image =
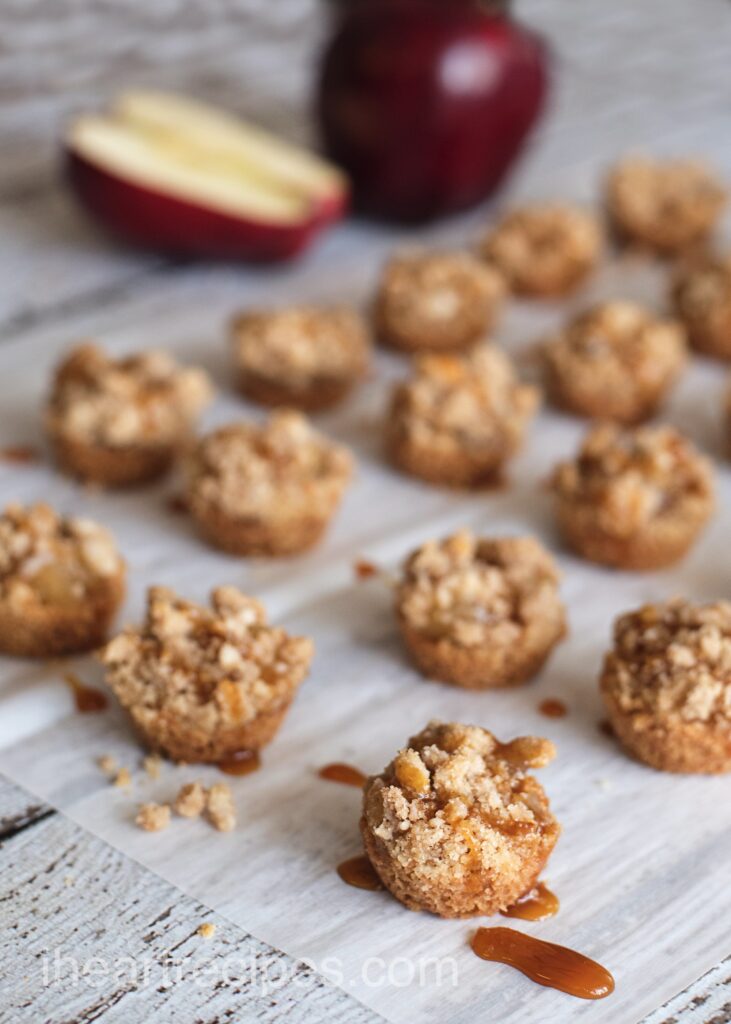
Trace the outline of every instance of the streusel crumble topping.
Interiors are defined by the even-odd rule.
[[[559,830],[539,784],[526,771],[547,765],[556,755],[551,741],[525,736],[502,745],[490,731],[474,726],[434,721],[409,741],[408,747],[400,751],[384,771],[367,782],[366,819],[374,832],[396,855],[403,866],[411,863],[425,873],[436,876],[462,872],[471,860],[493,862],[498,871],[506,841],[535,832]]]
[[[101,581],[109,580],[123,572],[123,563],[110,532],[92,521],[84,518],[63,518],[45,503],[25,507],[17,504],[8,505],[0,518],[0,597],[18,605],[33,603],[60,605],[70,602],[81,602],[91,595]]]
[[[612,675],[614,696],[623,711],[636,715],[648,713],[654,716],[667,716],[687,722],[705,722],[725,720],[731,729],[731,603],[723,601],[697,606],[683,599],[676,599],[664,604],[647,606],[618,618],[614,631],[615,648],[607,657],[605,672]]]
[[[684,514],[685,509],[699,502],[705,506],[713,497],[713,482],[711,464],[672,427],[665,426],[623,430],[612,424],[600,424],[589,432],[584,440],[577,459],[560,464],[554,474],[552,486],[561,499],[593,506],[598,527],[616,536],[629,536],[657,518]]]
[[[123,706],[130,710],[141,726],[148,725],[152,734],[159,717],[189,724],[212,736],[217,729],[239,725],[290,700],[292,692],[307,674],[313,649],[309,639],[289,636],[283,629],[267,625],[264,606],[231,586],[216,587],[211,596],[211,609],[183,600],[167,588],[155,587],[149,589],[146,620],[140,629],[130,627],[106,645],[102,655],[110,685]]]
[[[553,612],[557,599],[558,572],[552,559],[536,540],[525,538],[478,539],[470,531],[464,530],[440,542],[428,542],[412,555],[406,563],[404,579],[397,588],[397,601],[400,614],[413,628],[432,638],[446,637],[463,647],[508,646],[518,641],[524,630],[526,620],[542,616],[544,611]]]
[[[691,342],[700,350],[724,358],[731,358],[731,254],[723,257],[710,258],[700,261],[680,275],[674,286],[673,296],[677,312],[687,328]]]
[[[401,429],[417,443],[443,450],[467,453],[474,449],[494,448],[497,454],[509,455],[521,440],[526,424],[536,410],[539,400],[536,388],[518,383],[511,363],[505,354],[493,346],[481,345],[464,357],[448,356],[423,356],[417,362],[414,378],[400,385],[396,393],[396,409]]]
[[[376,305],[376,311],[379,328],[385,340],[400,347],[417,349],[460,347],[476,342],[493,321],[496,310],[505,293],[503,278],[495,269],[482,263],[467,252],[426,252],[405,253],[392,259],[384,270]]]
[[[522,207],[509,213],[484,239],[481,248],[482,255],[502,272],[515,292],[530,294],[548,294],[561,293],[569,288],[589,271],[598,257],[601,246],[601,232],[595,217],[578,208],[547,204]]]
[[[608,182],[608,201],[610,213],[621,230],[631,237],[663,250],[673,251],[700,239],[712,228],[726,201],[726,191],[716,177],[703,163],[693,160],[655,160],[643,157],[629,157],[617,164],[611,173]]]
[[[291,387],[310,385],[314,378],[347,378],[359,376],[367,367],[369,355],[368,337],[362,319],[349,308],[294,307],[280,310],[247,312],[235,318],[232,327],[233,346],[236,360],[240,369]]]
[[[175,444],[188,431],[211,397],[212,391],[207,375],[198,368],[182,368],[164,351],[151,351],[116,359],[109,356],[96,345],[90,343],[77,346],[58,367],[54,381],[47,414],[50,430],[90,443],[116,448],[120,447]]]
[[[297,412],[284,411],[273,414],[265,425],[241,422],[219,429],[201,440],[188,465],[190,499],[192,503],[217,507],[232,518],[265,516],[273,520],[292,515],[300,508],[306,513],[329,512],[337,502],[352,472],[352,459],[346,449],[331,442],[315,431],[306,418]]]

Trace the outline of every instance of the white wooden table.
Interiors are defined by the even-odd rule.
[[[4,0],[0,46],[0,329],[3,339],[78,338],[124,317],[161,291],[177,292],[181,275],[231,273],[231,268],[180,270],[165,261],[115,249],[81,218],[58,181],[54,155],[62,120],[134,81],[176,88],[226,103],[294,137],[308,135],[306,111],[312,62],[326,24],[317,0],[213,0],[195,5],[178,0],[128,0],[92,5],[79,0]],[[378,1018],[307,968],[283,987],[265,993],[253,983],[201,987],[185,981],[169,985],[170,964],[184,964],[202,952],[197,926],[217,916],[5,780],[0,782],[0,927],[4,936],[0,1021],[206,1022],[279,1021],[361,1024]],[[725,0],[614,0],[584,0],[580,5],[555,0],[523,0],[521,14],[551,37],[559,60],[553,112],[520,177],[539,194],[541,183],[583,165],[600,168],[620,150],[639,148],[706,154],[731,178],[731,8]],[[727,959],[645,1020],[644,1024],[720,1024],[731,1020],[731,959]],[[84,960],[93,955],[141,958],[150,964],[150,985],[48,983],[39,966],[43,957],[56,948]],[[209,959],[231,953],[290,966],[289,958],[221,920],[217,934],[204,950]],[[352,229],[330,239],[309,262],[307,273],[321,273],[365,229]],[[375,244],[385,251],[394,239],[385,231]]]

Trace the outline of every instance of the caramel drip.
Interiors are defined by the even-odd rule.
[[[366,776],[356,767],[343,763],[332,763],[324,766],[318,772],[319,777],[326,780],[343,784],[359,788],[362,788],[366,781]]]
[[[40,461],[40,455],[37,449],[28,445],[13,445],[4,447],[0,451],[0,461],[16,464],[31,464]]]
[[[606,737],[613,739],[615,738],[615,734],[611,724],[607,719],[602,719],[597,723],[597,727],[600,733]]]
[[[614,989],[614,980],[611,974],[600,964],[569,948],[534,938],[528,934],[504,927],[478,928],[472,939],[471,948],[476,955],[485,960],[502,963],[516,968],[538,984],[553,988],[578,998],[589,999],[599,999],[610,995]]]
[[[337,867],[337,872],[340,878],[347,884],[359,888],[371,891],[381,891],[384,887],[366,855],[359,855],[343,862]]]
[[[187,513],[189,509],[187,498],[181,494],[169,496],[166,501],[166,507],[172,514],[181,515]]]
[[[532,921],[540,921],[552,917],[558,912],[560,905],[558,898],[543,882],[538,882],[535,886],[518,899],[515,903],[500,912],[502,916]]]
[[[550,718],[562,718],[566,716],[568,711],[567,706],[561,700],[550,698],[540,702],[538,709],[541,714]]]
[[[81,713],[90,713],[99,712],[106,709],[108,705],[108,697],[101,691],[85,684],[73,673],[65,673],[63,677],[64,681],[69,687],[73,695],[77,711]]]
[[[358,579],[367,579],[372,578],[378,575],[379,571],[378,567],[374,564],[366,560],[358,560],[353,564],[354,573]]]
[[[254,751],[242,751],[218,763],[219,770],[225,774],[233,776],[245,776],[258,770],[262,766],[258,752]]]

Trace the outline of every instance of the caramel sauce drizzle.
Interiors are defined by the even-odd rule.
[[[552,917],[558,912],[560,905],[558,897],[542,882],[538,882],[535,886],[518,899],[515,903],[500,912],[502,916],[531,921],[540,921]]]
[[[99,712],[106,709],[108,705],[108,698],[103,692],[82,682],[76,674],[69,672],[64,674],[63,679],[70,689],[74,698],[76,709],[81,713],[90,713]]]
[[[225,774],[233,776],[244,776],[252,773],[258,770],[261,766],[260,756],[257,751],[242,751],[218,763],[219,770]]]
[[[613,739],[615,738],[615,734],[611,724],[607,719],[602,719],[597,723],[597,727],[600,733],[606,737]]]
[[[378,891],[384,888],[383,884],[371,864],[367,856],[360,855],[342,862],[337,868],[337,872],[342,881],[351,886],[371,891]]]
[[[596,962],[569,948],[542,940],[510,928],[503,927],[481,928],[475,932],[471,942],[472,951],[482,959],[512,966],[540,985],[553,988],[578,998],[589,999],[599,999],[610,995],[614,989],[614,980],[610,972]]]
[[[343,763],[333,763],[323,766],[318,772],[318,776],[323,779],[359,788],[362,788],[366,781],[366,775],[356,767]]]
[[[568,709],[564,702],[553,698],[549,698],[542,701],[539,705],[538,709],[541,714],[549,718],[562,718],[567,715]]]
[[[188,512],[188,502],[185,496],[181,494],[175,494],[168,497],[166,501],[166,507],[172,514],[181,515]]]
[[[357,560],[353,566],[354,573],[358,579],[369,579],[378,575],[380,571],[378,567],[373,563],[366,560]]]
[[[17,464],[31,464],[40,461],[40,454],[38,450],[32,446],[28,445],[11,445],[0,448],[0,461]]]

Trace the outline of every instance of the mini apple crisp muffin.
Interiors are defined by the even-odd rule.
[[[426,543],[407,558],[395,596],[396,610],[402,636],[416,666],[426,676],[471,689],[484,689],[522,683],[535,676],[566,631],[565,611],[558,592],[559,572],[549,553],[533,538],[478,539],[465,529],[443,541]]]
[[[614,629],[614,649],[606,655],[599,685],[612,728],[623,746],[635,757],[656,769],[673,772],[716,773],[731,771],[731,603],[723,601],[698,606],[679,598],[663,604],[649,605],[617,618]]]
[[[615,425],[602,424],[592,428],[585,438],[576,459],[559,464],[553,475],[551,486],[557,500],[557,519],[567,543],[584,558],[601,564],[629,570],[652,570],[671,565],[683,557],[695,541],[714,510],[714,490],[711,464],[686,439],[670,426],[646,427],[623,431]]]
[[[481,340],[495,323],[505,291],[503,280],[498,272],[466,252],[454,251],[431,251],[399,255],[389,261],[384,270],[375,302],[376,331],[380,340],[396,349],[408,352],[451,351],[466,349]]]
[[[673,299],[676,312],[686,328],[691,345],[698,351],[718,359],[731,360],[731,253],[721,257],[708,257],[685,269],[676,279],[673,290]]]
[[[296,307],[287,309],[248,312],[235,317],[231,329],[234,358],[240,389],[245,396],[260,404],[296,408],[312,411],[328,408],[340,402],[366,373],[370,359],[370,344],[363,320],[348,308]]]
[[[606,198],[609,215],[615,230],[620,238],[666,255],[676,254],[704,240],[715,227],[726,201],[726,191],[717,178],[703,163],[692,160],[657,160],[639,156],[625,158],[612,169],[607,181]]]
[[[116,359],[107,355],[96,345],[89,343],[75,347],[57,368],[46,412],[46,426],[57,462],[65,472],[87,481],[110,487],[130,486],[153,480],[166,472],[189,437],[201,412],[211,398],[212,390],[207,375],[200,369],[179,367],[169,355],[160,351],[152,351]]]
[[[414,374],[410,379],[397,385],[393,393],[386,428],[386,447],[391,461],[403,471],[430,482],[458,487],[473,487],[498,482],[505,464],[521,445],[527,425],[537,410],[539,396],[536,388],[518,383],[512,364],[503,352],[485,344],[462,357],[447,355],[423,356],[416,361]]]
[[[263,425],[240,422],[219,429],[201,439],[187,461],[187,504],[203,536],[215,547],[239,555],[286,555],[301,552],[311,547],[319,540],[335,511],[352,474],[352,458],[344,448],[331,442],[315,431],[303,415],[292,411],[279,411]]]
[[[89,519],[62,517],[45,503],[26,507],[16,504],[8,505],[0,518],[0,651],[11,656],[50,657],[83,652],[96,648],[106,640],[108,629],[125,595],[125,565],[109,532]]]
[[[657,318],[637,304],[626,301],[610,301],[598,305],[579,316],[546,343],[544,353],[547,386],[552,401],[558,406],[578,415],[630,424],[640,422],[653,415],[681,372],[686,362],[686,347],[683,329],[674,321]]]
[[[530,297],[558,297],[568,294],[581,284],[597,264],[602,246],[601,228],[595,217],[579,208],[552,204],[524,206],[507,214],[483,239],[480,249],[483,258],[500,270],[514,294]]]
[[[227,585],[211,591],[211,610],[179,598],[169,589],[158,587],[149,588],[146,619],[140,628],[129,627],[106,645],[101,656],[109,684],[148,747],[176,761],[218,763],[248,751],[257,751],[273,739],[309,669],[314,647],[309,639],[289,636],[283,629],[268,625],[262,604]]]
[[[489,731],[475,726],[432,721],[401,750],[380,775],[369,777],[364,788],[361,828],[366,853],[386,888],[409,909],[429,911],[447,918],[491,915],[508,907],[535,884],[561,832],[541,784],[527,771],[547,765],[556,754],[550,740],[523,736],[503,745]]]

